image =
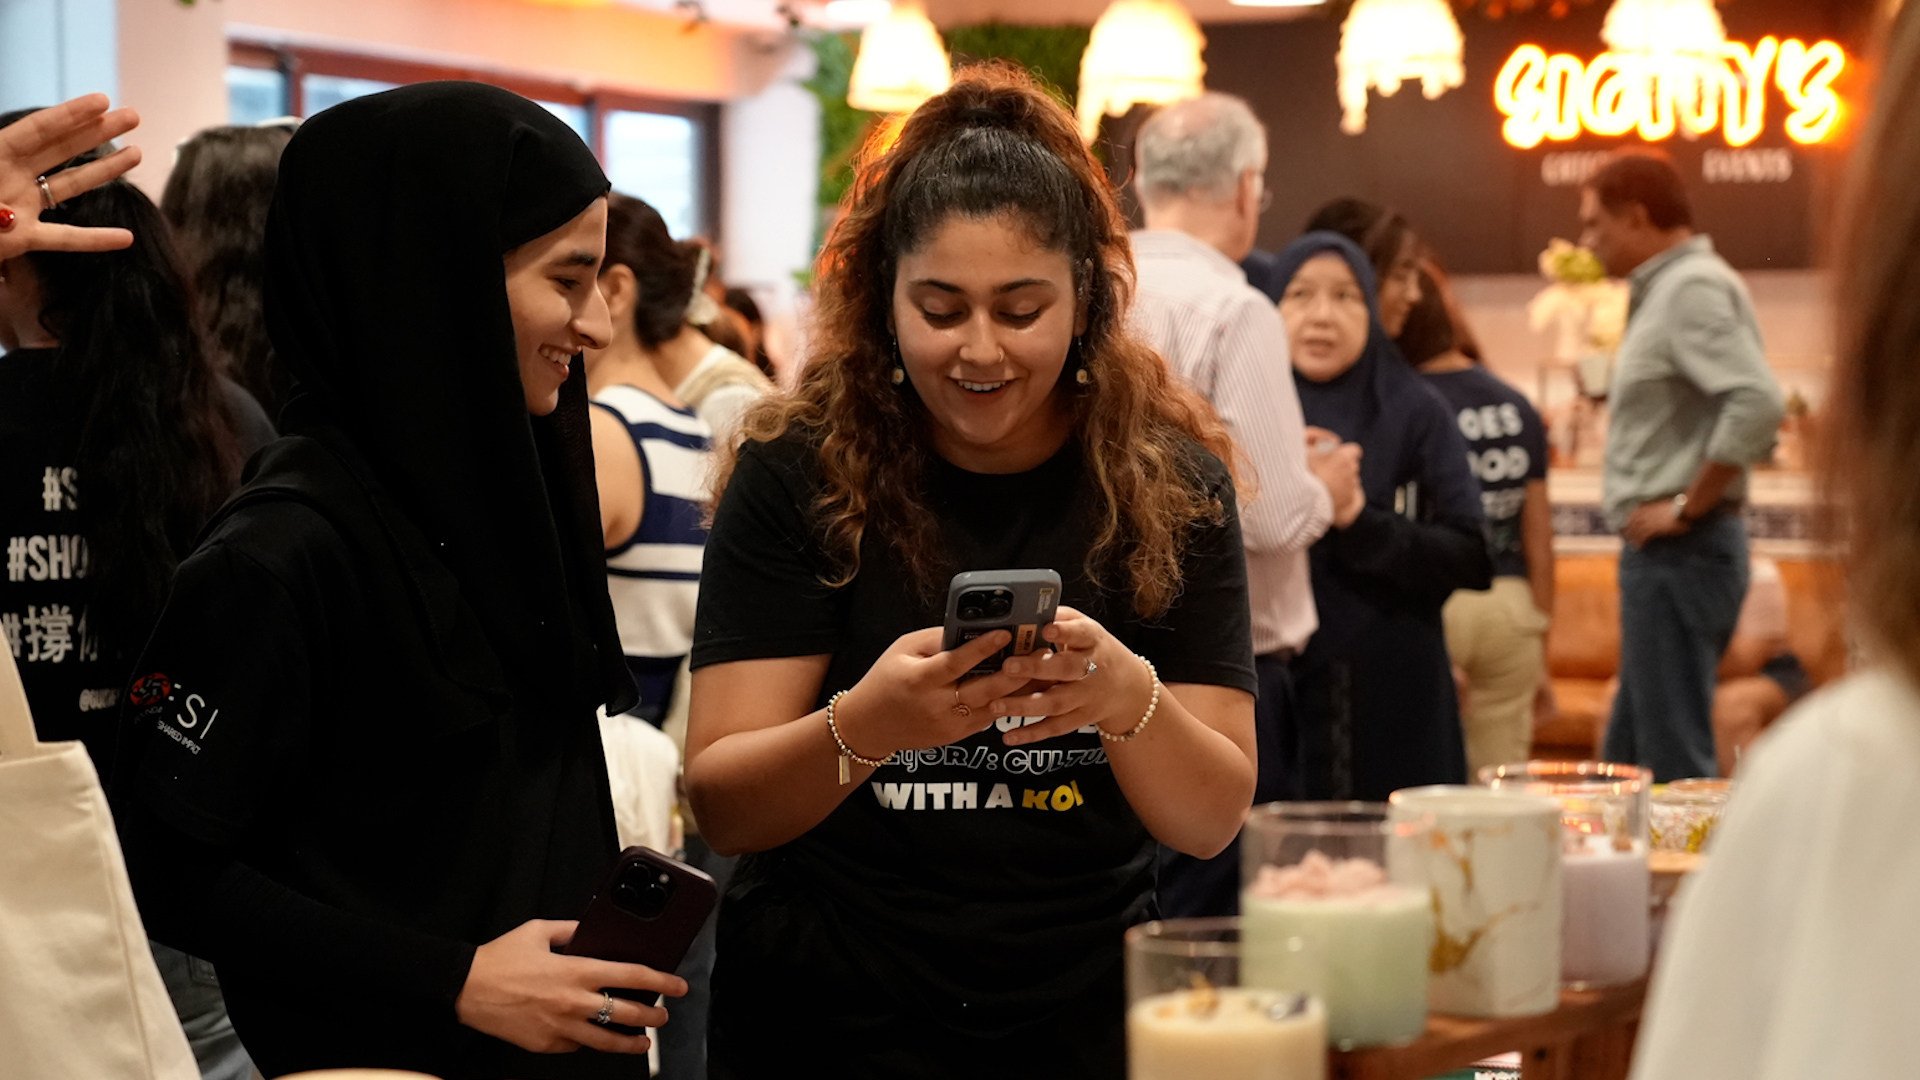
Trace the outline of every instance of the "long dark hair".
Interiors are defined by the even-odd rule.
[[[273,196],[280,156],[292,135],[289,127],[217,127],[203,130],[182,145],[162,196],[161,209],[171,226],[205,327],[207,343],[220,369],[246,389],[275,417],[290,394],[292,379],[274,364],[265,325],[263,297],[266,216]]]
[[[97,630],[113,650],[135,649],[161,607],[173,571],[204,523],[233,486],[240,461],[234,425],[196,328],[190,296],[164,220],[149,198],[123,179],[70,198],[42,220],[81,227],[127,227],[135,236],[131,248],[107,253],[36,252],[25,255],[42,291],[41,325],[58,343],[55,394],[76,403],[81,422],[78,452],[79,508],[90,551],[91,611]],[[30,110],[0,115],[0,128],[16,122]],[[99,156],[92,151],[60,167],[71,168]]]
[[[673,239],[662,217],[651,205],[635,197],[614,193],[609,197],[607,246],[604,266],[624,265],[635,274],[639,290],[633,316],[633,328],[643,347],[654,349],[677,336],[684,325],[697,274],[699,246]]]

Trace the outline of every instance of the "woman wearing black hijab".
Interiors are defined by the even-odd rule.
[[[405,1067],[449,1077],[629,1076],[647,1041],[600,1025],[658,1025],[662,1011],[605,995],[603,986],[683,992],[682,980],[644,968],[555,955],[577,916],[617,846],[594,707],[623,711],[633,700],[606,594],[580,349],[605,342],[609,316],[593,282],[604,248],[607,181],[579,138],[538,106],[490,86],[446,82],[409,87],[339,105],[307,123],[286,150],[268,226],[268,321],[276,353],[298,380],[281,439],[255,459],[247,486],[219,513],[186,563],[129,691],[124,756],[115,786],[128,860],[152,933],[216,963],[238,1032],[265,1074],[346,1065]],[[582,1047],[609,1052],[538,1056]]]
[[[1397,356],[1380,323],[1371,265],[1358,247],[1336,233],[1308,232],[1281,253],[1276,268],[1297,387],[1307,424],[1362,447],[1361,478],[1367,505],[1350,525],[1330,531],[1311,551],[1311,576],[1321,626],[1295,664],[1301,774],[1307,798],[1379,800],[1400,787],[1465,781],[1465,763],[1455,690],[1441,623],[1441,606],[1454,589],[1486,589],[1492,576],[1478,486],[1467,465],[1467,449],[1444,402]]]

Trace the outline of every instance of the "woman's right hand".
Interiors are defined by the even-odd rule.
[[[577,922],[533,920],[477,948],[467,979],[454,1005],[460,1023],[529,1051],[544,1053],[570,1052],[584,1047],[611,1053],[645,1054],[651,1042],[645,1035],[626,1035],[594,1022],[607,1000],[602,988],[654,991],[677,998],[688,991],[684,979],[643,966],[560,954],[553,950],[571,941]],[[667,1022],[666,1009],[613,997],[610,1024],[659,1028]]]
[[[110,110],[106,95],[90,94],[32,113],[0,131],[0,211],[0,260],[31,251],[104,251],[128,247],[134,239],[129,231],[118,228],[86,228],[40,221],[44,198],[37,179],[68,160],[132,130],[139,121],[132,109]],[[126,173],[141,161],[139,149],[125,146],[99,160],[47,177],[48,192],[56,202],[70,199]]]
[[[948,745],[980,732],[995,722],[988,703],[1026,685],[1026,678],[995,673],[959,682],[975,666],[1011,642],[1011,632],[997,629],[947,652],[942,650],[944,630],[934,627],[908,633],[897,639],[837,704],[835,720],[843,740],[859,755],[885,759],[896,751]]]

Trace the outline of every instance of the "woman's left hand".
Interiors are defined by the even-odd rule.
[[[1095,620],[1072,608],[1061,606],[1053,623],[1041,632],[1050,648],[1004,661],[1000,673],[1025,677],[1031,681],[1023,690],[992,701],[989,706],[997,716],[1045,716],[1046,720],[1004,734],[1005,745],[1018,746],[1043,741],[1094,724],[1118,736],[1134,728],[1152,700],[1153,678],[1142,661]]]

